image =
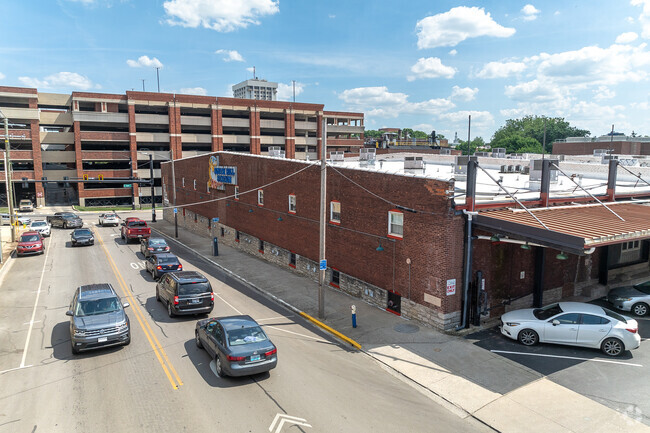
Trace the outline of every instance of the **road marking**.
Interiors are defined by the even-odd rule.
[[[275,428],[275,433],[281,432],[284,423],[288,423],[302,426],[311,428],[312,426],[306,422],[306,419],[290,416],[285,414],[277,413],[272,423],[269,428],[269,432],[274,432],[275,425],[279,422],[276,430]]]
[[[23,366],[9,369],[1,371],[0,370],[0,375],[4,374],[5,373],[18,370],[28,368],[33,366],[31,365],[26,365],[28,366]]]
[[[620,361],[604,360],[600,359],[592,359],[576,357],[565,356],[542,354],[538,354],[519,352],[508,351],[494,350],[490,351],[494,353],[508,354],[530,356],[534,356],[555,358],[576,360],[597,362],[606,363],[618,364],[637,367],[643,367],[642,365],[633,363],[629,363]]]
[[[222,297],[218,294],[215,295],[220,299],[227,305],[230,307],[236,312],[240,315],[242,315],[244,314],[229,303]]]
[[[36,297],[31,318],[30,323],[21,361],[20,368],[24,368],[28,348],[33,328],[34,321],[37,307],[40,296],[45,270],[45,266],[49,255],[50,248],[47,248],[40,278]]]
[[[256,319],[257,322],[271,320],[284,319],[288,319],[288,317],[286,316],[279,316],[275,317],[260,319]]]
[[[38,323],[42,321],[38,320],[34,320],[36,321],[32,321],[23,323],[23,325],[30,325],[34,323]]]
[[[101,236],[97,233],[97,237],[108,259],[110,265],[117,278],[124,295],[128,298],[138,321],[157,358],[173,388],[178,389],[183,384],[175,369],[169,360],[163,348],[149,324],[132,294],[128,289],[128,287],[110,254]]]
[[[296,335],[303,337],[312,339],[317,341],[329,343],[329,341],[323,340],[323,339],[295,332],[279,328],[272,326],[266,325],[262,325],[262,326],[276,330]]]
[[[145,263],[143,262],[131,262],[130,265],[134,270],[145,269],[146,267]]]

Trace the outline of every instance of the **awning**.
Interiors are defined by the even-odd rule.
[[[481,211],[472,218],[476,227],[513,238],[547,246],[575,254],[581,255],[590,248],[650,238],[650,208],[647,201],[637,203],[626,201],[624,202],[605,203],[606,207],[600,204],[575,205],[528,209],[514,208]]]

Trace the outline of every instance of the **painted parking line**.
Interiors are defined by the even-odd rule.
[[[555,355],[541,354],[528,353],[522,352],[506,351],[498,350],[491,350],[491,352],[501,354],[507,354],[529,356],[533,356],[554,358],[575,360],[596,362],[616,364],[631,366],[636,367],[644,367],[640,364],[631,363],[620,361],[607,360],[599,359],[593,359],[576,357]]]

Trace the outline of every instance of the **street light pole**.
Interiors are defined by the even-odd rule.
[[[150,152],[149,157],[150,174],[151,186],[151,193],[152,215],[152,222],[156,222],[155,203],[154,179],[153,157],[153,156]]]
[[[0,112],[4,120],[5,144],[5,172],[6,182],[7,200],[9,209],[11,230],[11,241],[14,242],[16,241],[14,210],[12,176],[10,152],[9,133],[8,128],[8,119],[4,113]]]
[[[155,67],[157,74],[157,81],[158,93],[160,93],[160,88],[159,77],[159,73],[160,67]]]

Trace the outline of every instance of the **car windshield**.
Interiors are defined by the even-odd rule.
[[[119,311],[120,306],[117,298],[105,298],[102,299],[79,301],[76,307],[75,316],[81,317],[102,314]]]
[[[649,294],[650,296],[650,281],[646,281],[648,282],[640,283],[634,286],[634,288],[645,294]]]
[[[24,235],[22,236],[21,237],[20,242],[34,242],[39,240],[41,238],[37,235]]]
[[[149,243],[151,246],[165,246],[167,245],[165,240],[163,239],[151,239],[150,238]]]
[[[159,257],[158,259],[158,263],[163,264],[179,264],[178,259],[174,257]]]
[[[118,217],[114,214],[106,214],[105,213],[104,218],[116,218]]]
[[[86,229],[81,229],[83,230],[77,230],[74,232],[75,236],[92,236],[92,232],[90,230]]]
[[[241,345],[266,341],[268,338],[259,326],[253,326],[255,327],[244,328],[231,330],[227,332],[229,344],[232,346]]]
[[[31,203],[31,201],[27,200],[21,200],[20,203],[20,205],[30,205]]]
[[[209,283],[205,282],[197,282],[195,283],[189,283],[179,284],[178,293],[179,296],[188,295],[193,295],[200,294],[212,291],[211,290]]]
[[[128,223],[129,228],[130,227],[146,227],[146,222],[142,221],[132,221]]]
[[[62,215],[62,218],[67,219],[74,219],[78,218],[74,215],[69,215],[70,214],[66,215]]]
[[[47,223],[44,221],[34,221],[36,222],[32,222],[31,225],[33,227],[43,227],[47,226]]]
[[[536,318],[540,320],[545,320],[558,314],[563,312],[558,303],[552,304],[542,308],[534,309],[533,313]]]
[[[617,313],[606,308],[603,308],[604,311],[607,316],[617,320],[624,323],[627,323],[627,321],[625,317],[620,314]]]

